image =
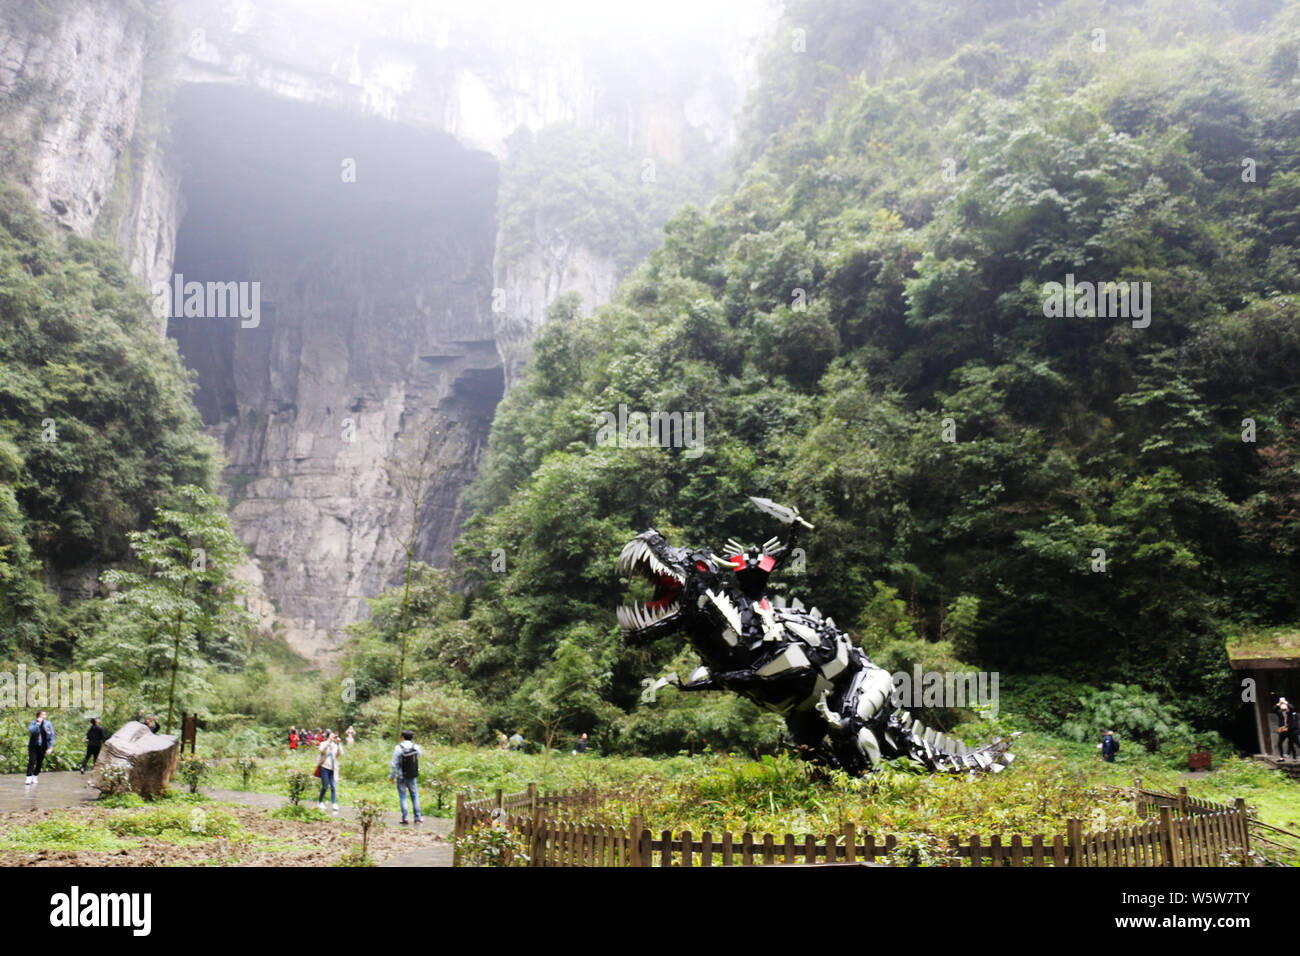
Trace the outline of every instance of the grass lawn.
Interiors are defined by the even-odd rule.
[[[784,755],[760,760],[722,754],[650,758],[513,753],[492,748],[427,746],[421,761],[422,799],[426,815],[450,816],[457,791],[477,796],[524,790],[530,781],[547,791],[593,787],[615,793],[615,799],[583,813],[583,821],[622,826],[639,813],[651,829],[824,834],[850,821],[876,835],[930,834],[931,842],[946,841],[948,835],[1063,833],[1070,817],[1082,819],[1085,830],[1096,831],[1141,822],[1133,803],[1108,788],[1129,786],[1140,777],[1145,788],[1173,792],[1186,785],[1191,795],[1225,803],[1243,796],[1265,822],[1300,833],[1300,785],[1250,759],[1233,758],[1209,773],[1185,774],[1158,756],[1123,750],[1114,764],[1102,763],[1094,746],[1029,732],[1018,738],[1012,750],[1019,757],[1010,769],[995,776],[953,777],[914,772],[901,760],[864,779],[820,772]],[[396,793],[387,779],[390,744],[363,741],[344,753],[340,799],[349,804],[359,796],[373,796],[396,809]],[[284,794],[284,777],[291,768],[314,769],[314,753],[288,754],[287,749],[260,758],[248,789]],[[240,789],[243,781],[231,762],[216,766],[207,786]]]

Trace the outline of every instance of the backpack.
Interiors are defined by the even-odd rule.
[[[404,778],[409,779],[418,777],[418,761],[419,753],[417,748],[414,745],[408,749],[403,747],[400,762],[401,771]]]

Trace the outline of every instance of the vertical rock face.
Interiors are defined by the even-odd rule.
[[[5,173],[27,188],[38,209],[59,227],[88,236],[113,190],[119,159],[131,144],[145,81],[145,65],[152,33],[149,18],[129,15],[113,4],[76,4],[56,16],[38,5],[10,2],[0,9],[0,132]]]
[[[0,12],[0,157],[3,173],[26,187],[51,222],[78,234],[115,238],[148,286],[178,291],[165,324],[198,378],[197,404],[227,453],[225,484],[237,530],[256,561],[245,572],[297,651],[328,664],[347,623],[365,614],[365,600],[399,577],[412,515],[388,468],[431,434],[431,484],[415,522],[415,556],[444,563],[461,521],[460,493],[474,475],[496,403],[523,366],[529,341],[556,296],[576,290],[588,310],[609,300],[626,264],[577,235],[549,238],[523,256],[500,261],[498,170],[514,131],[563,123],[605,130],[634,154],[679,163],[693,159],[685,144],[702,140],[718,162],[733,140],[733,119],[752,77],[757,45],[779,12],[778,4],[737,2],[679,17],[660,10],[651,29],[600,22],[615,10],[595,4],[584,16],[563,20],[544,4],[488,0],[479,5],[424,0],[144,0],[132,4],[66,0],[46,8],[8,2]],[[257,320],[213,313],[207,282],[256,293]],[[186,293],[189,282],[203,284],[197,301]]]
[[[264,574],[293,647],[313,659],[326,662],[339,641],[341,625],[364,613],[364,600],[392,583],[401,570],[412,505],[384,466],[419,453],[430,433],[432,486],[419,514],[417,552],[421,559],[445,564],[460,520],[458,492],[473,475],[503,383],[490,310],[497,163],[484,153],[464,149],[450,137],[379,121],[335,115],[256,91],[195,85],[178,92],[174,133],[184,174],[187,211],[177,242],[176,273],[183,277],[168,325],[188,365],[198,373],[200,411],[225,445],[234,524]],[[204,296],[187,303],[186,283],[245,282],[258,315],[213,316]]]

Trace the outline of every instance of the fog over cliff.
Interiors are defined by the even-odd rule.
[[[577,292],[586,311],[609,300],[619,279],[653,245],[655,230],[674,202],[705,198],[726,165],[739,108],[755,77],[755,57],[781,10],[776,3],[661,4],[650,19],[631,6],[592,3],[246,0],[180,0],[160,6],[68,0],[32,7],[20,1],[0,4],[0,138],[6,170],[58,229],[117,241],[144,286],[183,293],[157,310],[160,335],[173,336],[197,381],[196,404],[227,455],[223,481],[266,627],[277,626],[299,653],[328,664],[347,624],[365,613],[365,600],[393,582],[402,564],[403,500],[387,466],[429,434],[435,485],[420,505],[416,557],[444,565],[464,516],[460,494],[476,472],[495,406],[526,361],[528,341],[557,297]],[[257,316],[184,314],[187,283],[256,289]],[[575,172],[572,195],[537,195],[532,176],[558,165]],[[639,224],[607,222],[619,212],[596,189],[616,189]],[[88,567],[63,582],[68,593],[87,592],[100,568]]]

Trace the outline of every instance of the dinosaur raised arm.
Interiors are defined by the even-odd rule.
[[[775,518],[786,526],[784,533],[773,538],[764,544],[763,550],[775,559],[774,570],[782,566],[792,553],[797,543],[800,527],[811,530],[814,526],[800,516],[797,508],[780,505],[768,498],[750,496],[750,501],[761,511]]]

